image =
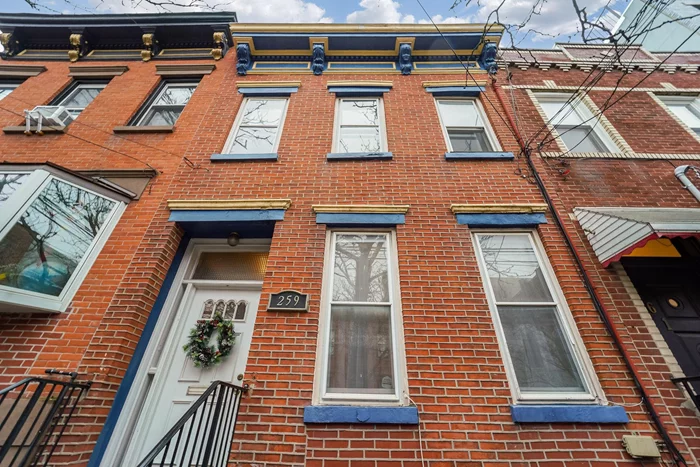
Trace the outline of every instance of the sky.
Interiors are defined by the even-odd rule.
[[[236,11],[239,22],[304,22],[309,23],[324,22],[347,23],[427,23],[431,17],[436,24],[465,22],[472,23],[494,22],[496,18],[488,15],[504,0],[420,0],[430,16],[425,14],[416,0],[213,0],[200,0],[217,6],[216,10]],[[516,39],[519,47],[551,48],[554,42],[580,42],[580,37],[577,33],[578,22],[572,0],[505,0],[500,12],[500,21],[506,23],[519,24],[528,16],[537,1],[539,15],[532,16],[527,26]],[[25,0],[0,0],[0,12],[33,12],[75,14],[152,12],[157,11],[144,0],[33,0],[46,7],[39,11],[33,10]],[[579,7],[585,7],[589,17],[595,18],[606,5],[622,12],[629,0],[578,0]]]

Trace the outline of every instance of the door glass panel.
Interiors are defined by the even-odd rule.
[[[26,210],[17,222],[0,242],[0,256],[3,260],[0,266],[0,285],[56,296],[60,294],[101,229],[116,203],[59,180],[53,178]]]
[[[386,235],[354,235],[346,234],[336,236],[333,287],[333,301],[360,302],[389,302],[389,285]]]
[[[29,174],[15,173],[0,173],[0,206],[2,206],[10,197],[26,180]]]
[[[206,252],[201,254],[199,261],[192,278],[200,280],[245,280],[262,281],[265,273],[268,257],[268,253],[264,252]]]

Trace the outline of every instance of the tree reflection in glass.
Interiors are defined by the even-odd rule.
[[[142,120],[140,125],[145,126],[173,126],[196,89],[196,84],[168,84],[153,104]]]
[[[10,197],[24,182],[29,174],[23,173],[0,173],[0,206],[2,206]]]
[[[281,123],[286,103],[286,99],[247,99],[240,122],[229,152],[233,154],[261,154],[274,152],[274,148]]]
[[[379,111],[379,103],[378,99],[372,99],[356,100],[344,99],[340,101],[340,107],[338,143],[338,151],[343,153],[358,152],[381,152],[380,120]]]
[[[116,203],[72,185],[53,178],[44,188],[0,242],[0,285],[56,296],[60,294],[86,253],[92,245],[93,241],[115,207]]]

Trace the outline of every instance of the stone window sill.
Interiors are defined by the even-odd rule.
[[[327,153],[327,160],[331,161],[344,160],[371,160],[382,159],[391,160],[393,156],[391,152],[356,152],[352,153]]]
[[[398,424],[417,425],[419,421],[417,407],[413,406],[397,407],[355,406],[307,406],[304,410],[304,423],[310,424],[319,423],[325,424],[334,423],[367,424]]]
[[[114,128],[113,132],[118,134],[121,133],[172,133],[174,130],[174,126],[170,125],[165,125],[161,126],[119,126]]]
[[[6,134],[24,134],[26,129],[25,124],[20,126],[8,126],[3,128],[3,132]],[[49,134],[59,134],[65,132],[65,126],[50,126],[42,126],[42,133]],[[32,126],[30,129],[32,134],[36,134],[36,126]]]
[[[511,405],[511,414],[514,422],[519,423],[602,423],[606,424],[621,423],[628,423],[629,419],[624,408],[620,406],[580,405]]]
[[[210,159],[212,161],[256,161],[278,161],[278,153],[260,153],[258,154],[213,154]]]
[[[513,160],[515,155],[511,152],[448,152],[444,154],[446,160]]]

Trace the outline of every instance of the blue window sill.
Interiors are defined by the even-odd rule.
[[[327,160],[363,160],[386,159],[391,160],[393,156],[391,152],[356,152],[352,153],[327,153]]]
[[[578,405],[511,405],[511,414],[514,422],[521,423],[628,423],[629,419],[624,408],[620,406]]]
[[[260,161],[258,160],[267,161],[277,161],[278,157],[277,153],[261,153],[257,154],[213,154],[210,159],[212,161]]]
[[[419,422],[417,408],[413,406],[405,407],[373,407],[351,406],[307,406],[304,410],[304,422],[309,424],[318,423],[326,424],[333,423],[370,424],[400,424],[417,425]]]
[[[448,152],[444,154],[446,160],[513,160],[515,155],[511,152]]]

